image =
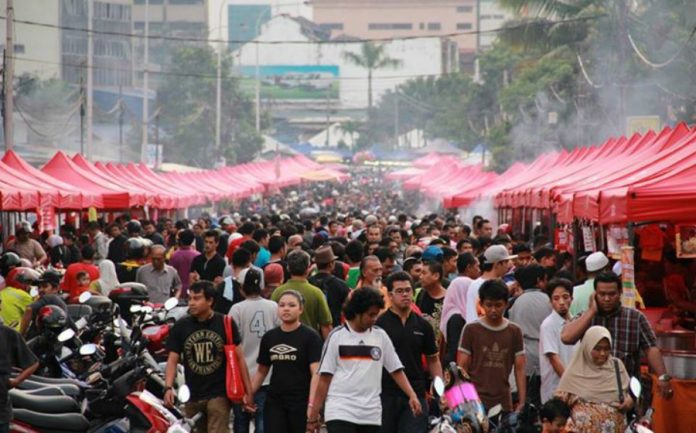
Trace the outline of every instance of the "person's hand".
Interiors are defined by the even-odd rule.
[[[524,410],[525,403],[523,402],[516,402],[518,403],[514,406],[513,410],[518,413],[522,412],[523,408]]]
[[[225,280],[221,277],[223,276],[219,276],[215,278],[213,282],[214,282],[215,285],[219,285],[220,284]]]
[[[422,412],[422,408],[420,402],[416,396],[415,395],[409,398],[409,406],[414,416],[419,416]]]
[[[589,301],[589,303],[588,310],[595,314],[598,312],[598,306],[596,297],[596,293],[594,293],[590,296]]]
[[[657,381],[660,394],[665,400],[670,400],[673,396],[673,392],[674,394],[670,381]]]
[[[194,271],[189,274],[189,280],[191,284],[196,282],[200,279],[200,275],[196,272]]]
[[[319,433],[321,428],[321,420],[319,416],[318,415],[314,418],[309,417],[309,414],[307,420],[306,431],[309,433]],[[310,411],[312,410],[308,410],[308,415]]]
[[[245,394],[243,398],[243,410],[250,413],[255,413],[257,409],[254,399],[254,396],[251,394]]]
[[[630,398],[626,398],[623,403],[617,402],[611,403],[611,406],[615,408],[622,413],[626,413],[631,410],[633,406],[633,402]]]
[[[175,402],[175,395],[173,389],[169,388],[165,391],[164,396],[164,402],[166,407],[173,407]]]
[[[8,382],[8,388],[11,389],[15,388],[19,385],[19,381],[15,378],[10,378]]]

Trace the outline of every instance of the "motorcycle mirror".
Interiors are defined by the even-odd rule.
[[[79,351],[80,355],[85,356],[93,355],[97,351],[97,347],[96,344],[92,343],[87,343],[89,344],[83,344],[79,349]]]
[[[654,431],[649,428],[639,424],[637,424],[635,425],[636,431],[638,433],[654,433],[652,432]]]
[[[87,319],[86,319],[83,317],[82,317],[75,322],[75,326],[80,330],[84,329],[88,324]]]
[[[39,296],[39,292],[37,288],[33,286],[32,286],[29,292],[30,296],[33,298]]]
[[[502,411],[502,406],[499,404],[497,404],[490,409],[488,413],[488,418],[492,418],[498,416]]]
[[[92,297],[92,296],[91,292],[87,291],[86,291],[81,294],[80,295],[78,299],[79,301],[79,303],[83,304],[90,300]]]
[[[639,398],[641,394],[642,388],[642,386],[640,380],[635,377],[631,377],[629,385],[629,388],[631,393],[635,398]]]
[[[186,385],[184,385],[179,388],[177,395],[177,399],[182,403],[185,403],[189,401],[191,396],[189,387]]]
[[[132,313],[136,313],[141,312],[143,307],[139,305],[135,304],[133,304],[132,306],[131,304],[129,311]]]
[[[152,313],[153,309],[151,306],[145,306],[141,307],[141,312],[143,312],[147,314]]]
[[[439,396],[443,396],[445,391],[445,386],[444,382],[441,377],[437,376],[436,376],[433,381],[433,386],[435,391]]]
[[[166,311],[169,311],[178,306],[179,300],[175,297],[171,297],[173,298],[169,298],[164,304],[164,307]]]
[[[65,342],[71,339],[75,336],[75,331],[72,329],[66,329],[59,334],[57,338],[59,342]]]

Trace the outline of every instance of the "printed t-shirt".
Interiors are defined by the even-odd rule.
[[[325,421],[339,420],[361,425],[381,425],[382,408],[380,396],[383,368],[390,374],[404,368],[387,333],[382,329],[376,326],[362,333],[354,332],[347,323],[332,331],[325,343],[319,370],[320,374],[329,374],[333,376],[328,392],[325,408]]]
[[[222,396],[226,396],[226,371],[224,347],[226,340],[224,322],[224,316],[215,312],[209,320],[201,321],[190,315],[178,320],[171,329],[167,342],[167,350],[180,354],[180,362],[184,365],[186,382],[191,389],[192,401],[204,400]],[[237,326],[233,324],[233,341],[237,346],[242,342]]]
[[[541,402],[543,403],[552,398],[555,391],[560,381],[560,377],[556,374],[546,354],[557,354],[565,368],[567,368],[576,349],[576,345],[567,345],[562,343],[561,338],[561,330],[566,321],[562,316],[554,311],[542,322],[540,329],[539,356],[540,362],[541,386]]]
[[[267,332],[261,339],[257,362],[261,365],[272,367],[273,375],[270,381],[268,392],[275,397],[285,399],[308,399],[311,379],[310,364],[317,362],[321,359],[322,342],[318,333],[305,325],[302,325],[294,331],[286,332],[277,327]]]
[[[479,320],[465,325],[459,350],[471,356],[468,371],[483,403],[487,410],[500,403],[505,411],[511,411],[513,407],[508,379],[517,356],[525,356],[522,332],[519,326],[507,320],[500,326],[493,328]]]
[[[439,326],[442,315],[442,309],[444,301],[444,296],[438,299],[432,298],[426,290],[422,289],[419,293],[416,304],[420,310],[424,319],[430,324],[439,342],[441,336],[441,332]]]

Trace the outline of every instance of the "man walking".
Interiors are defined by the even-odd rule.
[[[194,232],[190,229],[184,229],[179,232],[178,239],[179,248],[172,254],[169,264],[176,269],[182,284],[181,295],[183,299],[187,299],[187,293],[190,283],[190,279],[189,275],[192,263],[195,258],[201,254],[194,248],[195,236]]]
[[[150,253],[150,257],[151,263],[142,266],[137,270],[136,277],[136,282],[144,284],[147,288],[149,301],[153,303],[157,303],[161,304],[171,297],[180,298],[182,285],[178,272],[172,266],[165,264],[165,256],[166,250],[164,246],[159,244],[151,246]]]
[[[226,266],[225,260],[217,253],[217,249],[219,240],[219,235],[217,231],[213,230],[207,230],[204,235],[204,253],[194,258],[191,264],[190,275],[191,283],[201,280],[211,281],[216,284],[222,283],[223,278],[223,273]]]
[[[314,260],[317,266],[318,273],[309,278],[309,283],[320,289],[325,295],[332,317],[334,328],[340,324],[341,312],[344,303],[349,294],[350,290],[346,282],[335,276],[333,273],[334,266],[337,259],[334,255],[332,248],[328,245],[324,245],[316,250]]]
[[[482,275],[471,283],[467,292],[465,320],[467,324],[471,323],[477,320],[479,316],[479,289],[485,281],[493,279],[500,279],[509,271],[512,266],[511,260],[517,256],[510,256],[505,246],[499,245],[494,245],[487,248],[484,253],[484,261],[481,265]]]

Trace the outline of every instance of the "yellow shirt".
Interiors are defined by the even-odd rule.
[[[0,317],[5,325],[18,331],[21,321],[21,319],[28,305],[32,303],[33,299],[30,294],[22,290],[11,287],[6,287],[0,291]]]

